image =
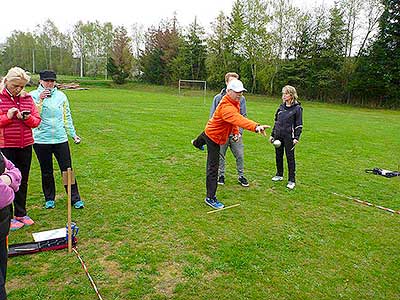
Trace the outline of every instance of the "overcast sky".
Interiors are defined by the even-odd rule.
[[[114,25],[125,25],[128,31],[133,23],[143,24],[146,28],[152,25],[157,25],[162,19],[171,18],[176,11],[178,20],[182,26],[186,26],[192,22],[196,15],[200,24],[204,27],[208,28],[211,21],[213,21],[221,10],[230,15],[232,5],[235,0],[202,0],[198,1],[188,0],[116,0],[107,1],[107,4],[102,4],[106,1],[95,0],[44,1],[36,0],[21,0],[16,2],[10,1],[6,1],[1,5],[0,30],[0,43],[5,42],[6,37],[10,36],[13,30],[28,31],[32,32],[37,24],[41,24],[48,19],[52,20],[60,31],[65,32],[72,29],[74,24],[81,20],[84,22],[98,20],[101,22],[110,22]],[[292,0],[295,5],[302,8],[308,8],[318,5],[324,4],[327,6],[332,4],[334,0]]]

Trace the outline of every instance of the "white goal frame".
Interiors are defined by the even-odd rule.
[[[193,80],[179,79],[179,83],[178,87],[179,95],[181,94],[181,83],[184,82],[201,83],[205,84],[204,85],[204,89],[203,98],[204,105],[206,102],[206,94],[207,86],[207,82],[203,80]]]

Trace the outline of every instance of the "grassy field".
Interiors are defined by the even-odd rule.
[[[365,173],[366,168],[379,167],[396,171],[400,162],[400,111],[372,110],[308,102],[304,102],[304,129],[300,144],[296,147],[297,185],[293,192],[286,189],[286,182],[272,183],[271,178],[275,173],[274,151],[267,138],[245,131],[245,173],[250,183],[249,189],[237,184],[234,160],[230,151],[227,157],[226,185],[218,188],[218,197],[226,205],[241,203],[239,207],[211,214],[204,202],[206,153],[194,149],[190,143],[204,128],[212,98],[211,93],[204,106],[202,94],[178,96],[177,90],[138,86],[133,89],[92,88],[86,91],[68,91],[75,125],[83,143],[71,146],[74,167],[86,208],[73,211],[73,218],[80,227],[78,249],[105,300],[136,299],[399,299],[400,241],[400,216],[371,207],[364,206],[332,193],[341,193],[400,211],[400,177],[390,179]],[[97,299],[95,294],[77,258],[63,250],[10,258],[7,278],[9,300],[38,299]],[[40,174],[37,160],[34,155],[29,183],[28,212],[37,224],[10,234],[10,244],[32,241],[31,233],[66,226],[66,196],[62,188],[59,170],[55,171],[58,181],[56,206],[55,210],[44,210],[40,184]],[[248,95],[248,113],[250,119],[272,125],[274,113],[280,100]]]

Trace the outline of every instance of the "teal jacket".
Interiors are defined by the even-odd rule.
[[[44,89],[43,86],[39,85],[38,89],[31,92],[30,93],[36,105],[42,121],[38,127],[33,129],[34,142],[40,144],[56,144],[68,141],[68,137],[67,134],[73,138],[77,135],[73,124],[67,96],[56,88],[54,88],[51,93],[51,97],[43,99],[41,102],[39,96]]]

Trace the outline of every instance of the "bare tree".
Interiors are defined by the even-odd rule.
[[[372,33],[376,30],[380,16],[381,16],[384,9],[384,8],[380,0],[365,0],[363,7],[363,9],[366,19],[367,24],[366,25],[366,32],[364,37],[362,40],[362,42],[357,54],[357,58],[360,56],[364,49],[364,48]]]
[[[244,58],[248,60],[249,65],[251,69],[251,92],[255,92],[257,81],[258,71],[261,61],[271,57],[271,34],[267,32],[267,27],[271,21],[271,17],[268,13],[269,8],[267,0],[243,0],[243,21],[244,27],[242,43],[244,52]]]
[[[274,78],[277,73],[283,57],[287,53],[290,46],[296,38],[296,23],[300,14],[300,10],[293,7],[290,0],[278,0],[273,2],[272,37],[271,57],[273,61],[274,66],[274,70],[270,82],[270,91],[273,92],[274,90]]]
[[[135,57],[135,58],[139,58],[140,54],[140,50],[144,48],[145,36],[145,32],[144,27],[143,25],[138,23],[134,23],[131,27],[132,34],[131,35],[133,49],[132,50]]]

